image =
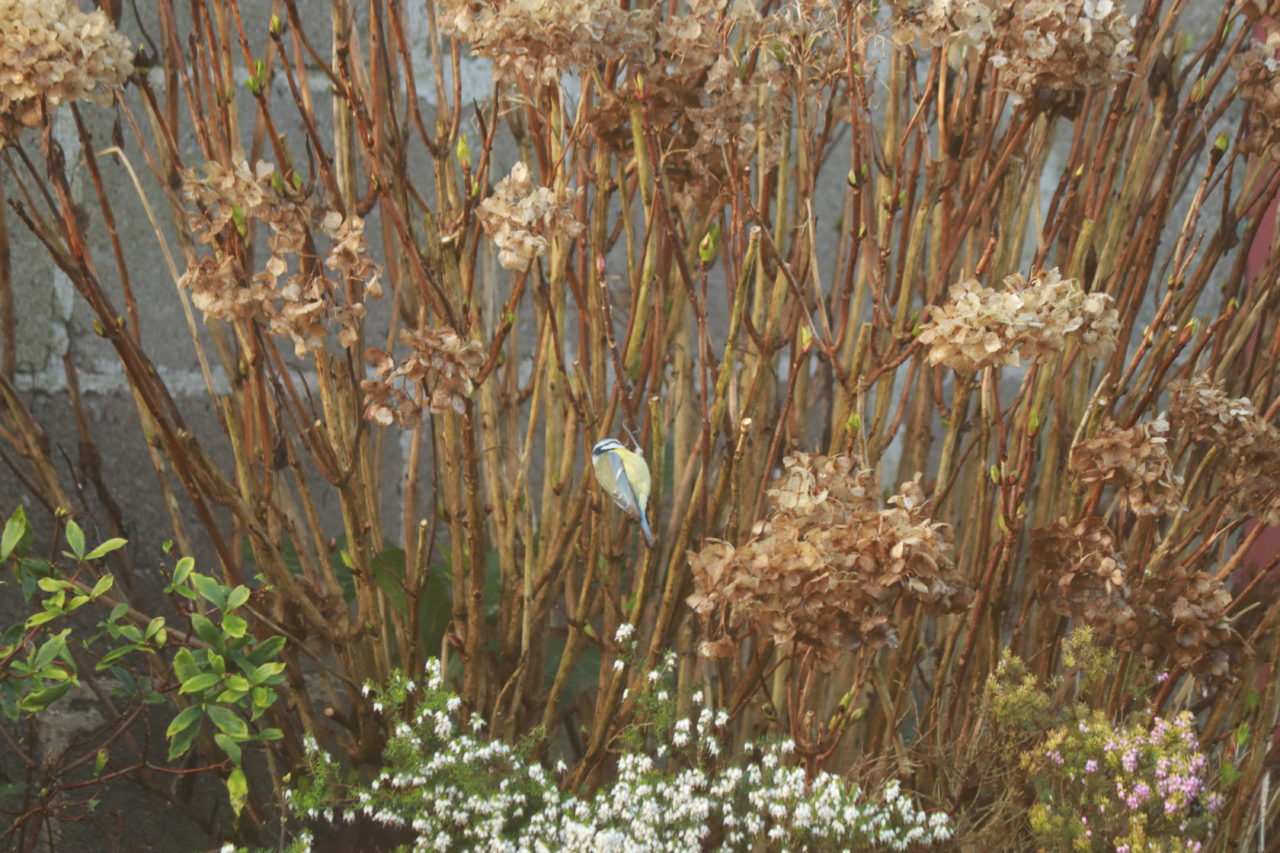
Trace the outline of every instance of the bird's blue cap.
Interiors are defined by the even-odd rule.
[[[611,450],[618,449],[625,449],[623,445],[615,438],[606,438],[597,442],[592,449],[592,456],[598,456]]]

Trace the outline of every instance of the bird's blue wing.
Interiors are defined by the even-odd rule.
[[[615,479],[615,487],[618,493],[617,498],[620,505],[628,512],[634,515],[638,514],[642,511],[626,470],[623,460],[617,452],[609,452],[607,457]]]

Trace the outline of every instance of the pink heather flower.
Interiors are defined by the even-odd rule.
[[[1094,759],[1089,759],[1086,763],[1084,767],[1086,773],[1092,773],[1096,772],[1098,768],[1098,762]]]

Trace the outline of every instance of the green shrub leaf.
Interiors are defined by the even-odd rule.
[[[229,735],[239,738],[246,738],[249,734],[247,725],[241,717],[230,709],[217,705],[210,705],[207,709],[208,716],[219,729]]]
[[[199,692],[206,690],[216,685],[220,682],[220,678],[217,674],[211,673],[201,673],[183,682],[179,691],[180,694]]]
[[[100,544],[85,555],[85,560],[95,560],[123,547],[128,541],[122,538],[115,537],[107,540]]]
[[[84,556],[85,541],[83,532],[79,525],[73,520],[69,520],[66,527],[65,536],[68,544],[72,551],[73,556],[78,560],[82,560]]]
[[[229,776],[227,780],[228,795],[233,810],[238,819],[248,793],[247,781],[242,770],[238,766]]]
[[[19,506],[7,520],[2,534],[0,534],[0,562],[8,559],[11,554],[18,550],[18,546],[28,532],[29,528],[23,508]]]

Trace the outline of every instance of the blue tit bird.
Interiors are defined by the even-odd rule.
[[[650,529],[645,509],[650,495],[651,481],[649,469],[643,457],[637,453],[629,450],[614,438],[607,438],[595,443],[592,452],[592,461],[597,480],[606,493],[627,513],[638,519],[647,544],[652,547],[654,543],[654,538]]]

